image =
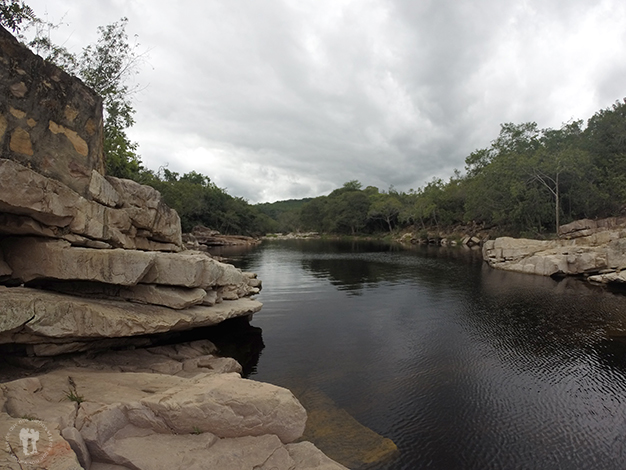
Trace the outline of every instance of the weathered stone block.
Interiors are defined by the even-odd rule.
[[[89,193],[95,201],[110,207],[115,207],[121,204],[121,197],[115,189],[100,173],[93,169],[89,187]]]
[[[39,279],[78,280],[94,281],[125,286],[136,285],[145,275],[153,264],[155,255],[151,253],[138,251],[117,249],[107,250],[73,247],[66,241],[45,239],[32,237],[24,238],[7,238],[2,241],[1,246],[7,263],[13,271],[13,277],[24,282],[28,282]]]
[[[27,216],[21,216],[10,214],[0,213],[0,234],[11,235],[32,235],[44,237],[56,238],[59,237],[57,227],[49,227],[40,223],[32,218]]]
[[[183,309],[202,303],[207,293],[201,288],[187,288],[167,286],[161,286],[150,284],[139,284],[132,286],[122,286],[90,282],[73,281],[71,282],[48,282],[44,284],[46,289],[77,296],[85,297],[124,300],[145,304],[165,306],[174,309]]]
[[[155,257],[154,263],[149,271],[142,280],[143,283],[180,286],[187,287],[204,287],[203,279],[205,275],[204,270],[213,266],[208,264],[208,259],[205,255],[199,254],[188,254],[188,252],[184,252],[179,254],[169,253],[158,253]]]
[[[61,183],[51,180],[20,164],[6,159],[0,159],[0,204],[0,212],[6,212],[21,215],[27,215],[46,225],[64,227],[70,224],[75,214],[75,209],[79,196],[73,191]]]
[[[4,67],[0,78],[0,94],[4,97],[3,108],[12,111],[4,115],[0,124],[0,135],[7,134],[11,137],[0,139],[0,153],[5,157],[29,166],[43,175],[62,182],[83,196],[87,196],[92,170],[104,172],[102,116],[102,99],[78,79],[69,75],[24,47],[6,30],[0,26],[0,66]],[[20,67],[10,67],[3,64],[20,64]]]
[[[85,469],[90,469],[91,465],[91,458],[86,445],[79,431],[72,426],[68,426],[61,431],[61,435],[69,444],[76,455],[81,466]]]
[[[150,234],[149,238],[162,242],[169,243],[182,247],[182,234],[179,215],[164,203],[159,192],[153,188],[130,180],[111,177],[106,177],[108,181],[121,197],[121,206],[127,213],[136,228],[146,230]]]
[[[141,400],[141,406],[146,407],[175,433],[192,433],[194,428],[223,437],[258,436],[266,434],[276,434],[283,443],[291,442],[300,437],[304,431],[307,413],[289,390],[240,378],[236,373],[212,376],[210,380],[188,383],[169,390],[166,395],[149,396]]]
[[[239,270],[231,265],[219,262],[199,252],[186,251],[181,253],[157,253],[154,264],[141,282],[148,283],[189,287],[198,287],[205,288],[215,286],[235,286],[239,289],[243,286],[248,286],[248,278]]]

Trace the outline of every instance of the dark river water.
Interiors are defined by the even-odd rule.
[[[363,425],[394,442],[399,450],[396,456],[367,468],[384,469],[626,469],[626,346],[617,336],[626,319],[626,296],[593,288],[578,280],[557,281],[544,277],[496,271],[487,267],[477,254],[462,249],[422,248],[406,249],[378,243],[309,241],[270,241],[232,258],[235,265],[258,273],[264,288],[258,297],[265,305],[251,323],[261,329],[265,347],[250,377],[277,384],[319,390]]]

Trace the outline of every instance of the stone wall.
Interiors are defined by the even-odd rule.
[[[10,33],[0,26],[0,126],[0,147],[2,155],[34,170],[43,175],[60,181],[81,195],[87,195],[93,169],[104,174],[102,116],[102,100],[94,91],[83,85],[81,81],[45,61],[20,44]]]

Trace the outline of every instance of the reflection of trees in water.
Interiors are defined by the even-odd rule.
[[[596,347],[599,361],[602,366],[609,370],[626,372],[626,338],[622,337],[616,337],[618,338],[605,339],[601,340]]]
[[[287,253],[289,260],[298,260],[305,271],[318,278],[326,279],[338,289],[353,295],[359,295],[369,288],[374,288],[383,283],[412,283],[436,296],[456,297],[461,303],[461,320],[500,351],[511,357],[528,353],[537,358],[546,358],[561,355],[565,360],[573,355],[581,354],[581,348],[596,355],[604,355],[606,362],[625,362],[613,358],[626,357],[626,347],[623,343],[605,339],[614,330],[626,330],[626,297],[608,292],[577,279],[568,278],[558,281],[547,277],[510,272],[492,269],[483,262],[480,250],[470,250],[459,247],[418,246],[409,247],[374,241],[293,240],[289,241],[271,242],[261,249]],[[252,257],[257,256],[262,250],[251,252]]]
[[[606,340],[608,330],[616,326],[619,312],[626,312],[626,299],[593,287],[581,280],[569,278],[557,281],[547,277],[495,270],[483,264],[481,274],[477,277],[476,288],[468,291],[467,318],[473,329],[500,351],[529,354],[537,358],[560,357],[566,362],[583,354],[597,354]],[[623,349],[624,345],[613,345],[618,349]]]
[[[393,273],[385,264],[376,264],[370,261],[354,259],[345,259],[341,258],[331,259],[326,259],[315,258],[302,260],[302,267],[316,277],[330,280],[331,284],[335,285],[340,290],[344,290],[355,295],[359,295],[365,286],[377,284],[383,280],[389,280],[393,277]]]
[[[373,287],[382,282],[403,282],[408,279],[415,279],[438,290],[453,288],[458,281],[453,273],[457,270],[464,271],[476,263],[483,263],[479,252],[458,247],[447,248],[427,246],[409,247],[381,242],[365,242],[361,241],[343,242],[318,241],[318,243],[301,245],[302,252],[307,254],[301,260],[302,267],[318,278],[327,279],[340,290],[346,290],[353,294],[359,295],[365,287]],[[445,263],[438,262],[442,260],[448,261]]]

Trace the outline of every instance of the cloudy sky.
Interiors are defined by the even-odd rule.
[[[40,17],[69,24],[53,32],[53,39],[75,52],[97,39],[97,28],[128,16],[128,34],[138,36],[141,51],[150,51],[136,78],[143,89],[135,98],[136,124],[128,134],[140,144],[140,156],[147,167],[156,170],[162,166],[181,173],[194,170],[207,174],[216,185],[253,203],[326,194],[350,179],[384,189],[415,190],[434,177],[448,178],[456,168],[463,170],[465,157],[475,149],[485,147],[498,135],[500,123],[535,121],[541,127],[557,128],[571,119],[587,119],[596,111],[626,97],[626,2],[619,0],[239,0],[26,0]]]

